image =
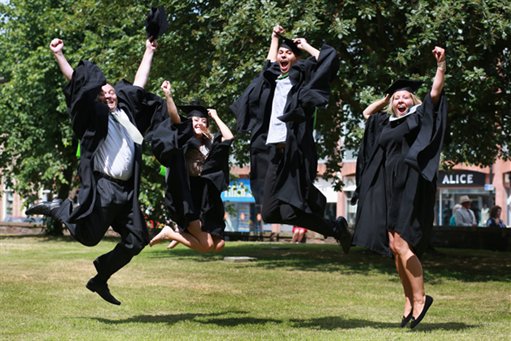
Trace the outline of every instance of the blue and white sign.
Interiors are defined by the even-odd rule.
[[[228,189],[221,194],[222,201],[227,202],[236,202],[251,203],[255,203],[255,200],[252,194],[250,186],[250,179],[238,179],[230,181]]]

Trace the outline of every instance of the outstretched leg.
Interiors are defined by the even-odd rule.
[[[175,231],[169,226],[165,226],[160,233],[151,240],[150,243],[151,246],[161,242],[165,240],[171,240],[176,241],[190,248],[200,252],[207,252],[212,251],[214,245],[212,236],[209,233],[202,231],[201,226],[200,220],[195,220],[190,223],[186,231],[179,233]]]

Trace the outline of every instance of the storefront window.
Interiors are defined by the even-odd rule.
[[[486,222],[489,217],[489,209],[494,203],[494,193],[489,191],[484,191],[484,189],[449,189],[443,188],[445,189],[439,189],[438,194],[438,198],[436,203],[436,207],[437,216],[435,220],[435,224],[438,225],[448,226],[453,215],[453,209],[454,205],[459,203],[459,200],[462,195],[468,195],[471,200],[471,208],[476,217],[477,224],[480,226],[485,226]]]

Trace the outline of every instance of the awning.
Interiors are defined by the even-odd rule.
[[[221,197],[222,201],[227,202],[253,203],[255,203],[255,200],[252,194],[250,186],[250,179],[237,179],[231,181],[227,190],[221,193]]]

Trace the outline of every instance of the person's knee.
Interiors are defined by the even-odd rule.
[[[130,250],[131,254],[134,256],[139,254],[144,248],[147,244],[148,243],[144,243],[140,242],[141,243],[134,243]]]
[[[85,246],[92,247],[98,245],[101,240],[102,239],[81,239],[83,240],[78,240]]]
[[[145,245],[137,245],[137,246],[131,249],[131,252],[133,256],[140,254],[140,252],[144,249]]]
[[[265,207],[263,203],[262,213],[262,217],[265,223],[275,223],[292,222],[296,220],[297,216],[294,208],[290,205],[285,204],[271,205],[266,206]]]
[[[263,208],[261,212],[262,218],[265,223],[273,223],[278,222],[279,214],[279,210],[277,209],[270,209],[272,208],[266,209],[265,209],[264,205]]]
[[[135,256],[139,254],[144,248],[147,243],[142,242],[137,240],[137,241],[134,242],[132,241],[128,243],[124,243],[122,244],[124,251],[125,252],[131,256]]]
[[[90,233],[83,233],[83,231],[87,231],[87,229],[81,228],[76,230],[74,237],[75,239],[85,246],[92,247],[98,245],[101,240],[102,240],[103,236],[103,235],[96,234]]]
[[[397,234],[395,234],[394,238],[390,241],[389,246],[392,252],[397,255],[402,255],[408,252],[409,248],[409,247],[408,243]]]
[[[203,244],[202,242],[198,248],[198,251],[202,253],[208,253],[214,250],[214,244],[209,242],[204,242]]]

